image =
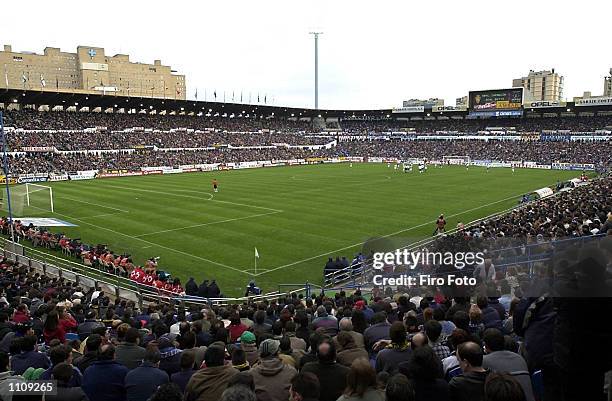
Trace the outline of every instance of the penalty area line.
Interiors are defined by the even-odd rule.
[[[158,247],[170,251],[199,260],[232,270],[243,274],[247,274],[243,270],[214,261],[173,248],[132,236],[132,235],[127,234],[88,222],[78,218],[55,212],[55,214],[62,216],[66,218],[81,222],[87,225],[103,230],[122,236],[140,241],[148,245]]]
[[[252,215],[237,218],[225,219],[223,220],[204,223],[191,225],[190,226],[180,227],[142,234],[133,236],[136,238],[140,238],[153,235],[164,233],[179,231],[188,229],[201,227],[218,224],[249,219],[258,217],[280,213],[281,212],[276,212],[272,211],[274,212],[270,212]]]

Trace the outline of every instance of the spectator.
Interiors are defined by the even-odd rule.
[[[104,327],[103,323],[97,320],[97,314],[95,310],[91,309],[86,314],[86,318],[83,322],[79,324],[77,328],[77,332],[81,341],[85,341],[85,340],[93,331],[97,327]]]
[[[397,373],[399,364],[407,361],[410,359],[412,351],[407,340],[406,330],[404,325],[402,322],[396,321],[390,326],[389,334],[391,341],[390,345],[378,352],[375,365],[377,372],[385,371],[392,375]]]
[[[403,374],[399,373],[390,378],[387,383],[385,391],[386,397],[386,401],[416,401],[415,396],[413,388],[411,383],[407,377]]]
[[[222,393],[226,389],[228,381],[235,375],[239,373],[236,369],[224,363],[225,351],[223,347],[215,344],[210,346],[206,351],[205,356],[205,366],[194,373],[187,384],[185,391],[185,401],[215,401],[221,398]]]
[[[338,331],[338,323],[337,319],[333,316],[329,315],[325,307],[323,306],[318,306],[316,314],[316,318],[312,322],[312,326],[314,330],[321,328],[326,335],[332,336],[336,335]]]
[[[257,401],[256,395],[252,390],[245,386],[241,385],[237,385],[235,386],[229,387],[223,392],[220,401]]]
[[[67,311],[55,309],[48,314],[44,324],[44,335],[45,341],[48,345],[52,339],[58,339],[61,343],[65,343],[65,335],[68,329],[75,328],[77,325],[74,319]]]
[[[139,346],[140,338],[140,332],[135,328],[131,327],[125,332],[124,339],[116,348],[115,360],[125,366],[130,370],[134,369],[140,365],[146,353],[145,349]]]
[[[254,315],[255,320],[252,329],[253,332],[257,338],[266,338],[266,336],[271,334],[272,330],[272,325],[266,322],[266,313],[262,310],[258,310]]]
[[[436,320],[430,320],[424,323],[424,328],[425,332],[429,340],[429,344],[432,349],[441,362],[446,357],[450,356],[450,350],[447,346],[442,344],[440,340],[442,329],[441,324]]]
[[[247,326],[243,324],[237,311],[231,315],[230,320],[230,324],[227,328],[230,334],[230,342],[234,343],[239,339],[243,332],[247,330]]]
[[[0,398],[4,401],[11,401],[13,394],[8,386],[8,382],[16,383],[23,382],[24,378],[20,375],[16,375],[11,371],[9,369],[9,355],[1,350],[0,352]]]
[[[181,370],[178,372],[171,375],[171,382],[177,385],[181,392],[185,392],[185,389],[190,379],[196,371],[194,368],[195,358],[193,353],[182,352],[181,357]]]
[[[61,362],[54,366],[52,373],[53,379],[56,380],[57,386],[57,395],[45,395],[45,401],[88,401],[89,399],[82,388],[79,386],[72,386],[69,381],[73,380],[74,374],[74,368],[68,363]]]
[[[249,331],[244,331],[240,338],[240,347],[245,353],[248,362],[250,366],[254,366],[259,360],[259,354],[256,343],[256,338],[254,334]]]
[[[47,356],[43,353],[36,351],[36,337],[32,335],[28,335],[17,340],[21,351],[17,354],[12,356],[11,361],[11,367],[15,375],[21,375],[29,368],[39,368],[46,369],[50,367],[50,362]]]
[[[183,395],[179,388],[175,384],[171,383],[167,383],[158,387],[158,388],[151,398],[147,401],[183,401]]]
[[[339,328],[340,332],[345,332],[349,334],[353,338],[353,342],[355,347],[365,349],[365,346],[363,334],[360,333],[353,330],[353,326],[351,318],[345,317],[340,320],[339,324]],[[337,337],[335,337],[334,341],[339,353],[343,348],[338,344]]]
[[[48,356],[51,362],[52,366],[42,373],[39,378],[41,380],[51,380],[53,375],[54,367],[61,363],[69,364],[73,369],[73,374],[66,382],[66,386],[71,387],[80,387],[82,383],[82,376],[81,371],[77,368],[72,366],[72,350],[69,346],[60,344],[51,348],[48,352]]]
[[[410,361],[401,363],[398,370],[412,380],[416,401],[423,401],[432,400],[445,401],[450,400],[450,396],[448,383],[442,379],[442,372],[441,365],[439,360],[431,348],[427,346],[423,346],[415,349],[412,354]]]
[[[181,367],[180,362],[182,350],[176,348],[174,343],[166,336],[162,336],[162,337],[158,339],[158,345],[161,357],[160,365],[160,369],[164,370],[169,376],[180,371]]]
[[[390,338],[390,328],[391,326],[387,320],[387,316],[385,312],[377,312],[373,317],[371,322],[371,326],[367,328],[363,334],[364,336],[364,340],[368,349],[372,350],[373,345],[380,340]]]
[[[102,344],[102,337],[97,334],[92,334],[87,337],[85,349],[85,353],[79,357],[74,360],[74,365],[81,371],[79,372],[84,372],[93,362],[97,360],[98,356],[99,349]]]
[[[312,373],[308,373],[300,372],[291,379],[290,396],[289,401],[319,401],[320,393],[320,385],[317,376]]]
[[[285,335],[290,339],[291,347],[294,351],[301,351],[305,352],[307,348],[306,341],[303,339],[296,336],[296,323],[290,320],[285,323]]]
[[[307,363],[302,367],[301,371],[305,373],[309,372],[315,374],[319,380],[321,392],[320,401],[336,401],[342,394],[345,388],[347,375],[350,369],[336,362],[336,353],[335,346],[328,340],[324,340],[318,346],[317,351],[317,361]]]
[[[479,345],[473,342],[467,342],[460,345],[457,352],[457,356],[463,373],[453,378],[449,383],[451,396],[451,401],[484,401],[484,383],[489,373],[490,372],[482,367],[483,353]]]
[[[233,367],[241,372],[250,370],[250,365],[246,358],[246,354],[243,350],[239,348],[235,348],[232,352],[231,358],[231,362]]]
[[[353,363],[347,376],[347,386],[342,396],[337,401],[356,401],[360,400],[369,401],[385,401],[385,394],[377,388],[376,372],[367,359],[358,359]]]
[[[503,373],[491,373],[487,378],[485,385],[485,401],[527,401],[522,387],[512,375]]]
[[[510,374],[522,387],[526,401],[534,401],[534,396],[532,388],[531,379],[527,364],[523,357],[513,352],[504,349],[505,342],[504,335],[497,329],[492,328],[485,330],[483,338],[484,347],[486,354],[483,358],[483,368],[488,369],[493,372],[505,372]]]
[[[442,364],[443,368],[444,376],[447,381],[450,381],[453,377],[462,373],[460,365],[456,355],[456,351],[460,344],[470,341],[470,336],[468,332],[462,329],[455,329],[449,338],[449,342],[453,349],[450,356],[442,360]]]
[[[345,366],[350,367],[355,360],[361,358],[369,359],[369,355],[364,348],[359,348],[355,345],[354,338],[349,331],[340,331],[338,335],[334,338],[335,342],[339,344],[339,348],[340,350],[337,355],[337,362]]]
[[[104,344],[100,349],[98,360],[92,363],[86,370],[83,376],[82,389],[91,401],[120,401],[126,399],[126,393],[124,384],[128,369],[123,365],[115,361],[115,347],[110,344]]]
[[[253,377],[255,385],[255,392],[259,401],[283,401],[288,399],[289,395],[290,381],[297,372],[294,368],[282,362],[279,358],[279,341],[271,339],[266,339],[259,345],[259,356],[260,360],[259,364],[253,367],[250,372]]]
[[[155,392],[158,387],[169,382],[169,378],[166,372],[158,368],[161,357],[159,350],[154,347],[150,347],[145,352],[142,363],[136,368],[127,373],[125,380],[126,397],[128,401],[147,401]]]

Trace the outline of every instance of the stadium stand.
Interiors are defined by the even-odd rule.
[[[160,290],[160,301],[141,304],[60,278],[47,277],[32,267],[17,263],[5,253],[0,265],[0,369],[0,396],[7,397],[6,380],[18,382],[39,377],[54,377],[62,389],[81,389],[90,400],[148,399],[178,393],[187,400],[227,399],[241,391],[260,400],[285,400],[297,394],[305,399],[385,399],[385,380],[390,376],[386,399],[393,399],[393,390],[402,386],[403,399],[440,400],[482,399],[503,387],[512,389],[523,400],[604,400],[604,374],[611,370],[610,325],[605,324],[607,311],[612,308],[609,289],[612,229],[612,177],[604,174],[589,184],[522,206],[509,213],[436,237],[428,246],[441,250],[487,250],[493,263],[467,267],[485,293],[461,294],[442,291],[436,285],[394,290],[374,288],[371,295],[359,289],[347,292],[281,295],[259,301],[247,298],[232,304],[184,304],[176,295],[193,291],[193,284],[165,280],[154,258],[139,267],[128,256],[14,221],[12,228],[6,217],[0,220],[3,235],[12,232],[33,245],[59,249],[95,269],[125,277]],[[23,153],[10,158],[10,169],[16,173],[119,169],[136,170],[148,166],[341,156],[436,159],[443,155],[466,155],[478,160],[529,161],[540,163],[591,163],[603,172],[611,166],[611,142],[569,141],[388,140],[384,139],[344,140],[334,133],[326,138],[308,136],[308,127],[300,122],[211,120],[206,122],[190,117],[72,113],[44,113],[27,111],[10,113],[12,125],[37,132],[16,131],[8,140],[11,151],[30,146],[47,146],[62,150],[125,149],[136,146],[195,148],[215,145],[272,146],[267,148],[121,152],[110,154]],[[344,122],[341,127],[350,133],[383,133],[396,128],[414,128],[421,132],[458,131],[468,135],[486,127],[484,122],[463,120],[431,122]],[[555,128],[587,133],[611,125],[610,117],[592,118],[497,121],[525,134]],[[536,269],[526,268],[524,247],[512,246],[513,239],[538,247],[543,254],[566,240],[597,242],[571,242],[571,258],[553,268],[543,261]],[[590,293],[567,296],[568,287],[578,288],[585,274],[600,279]],[[157,127],[160,133],[112,132],[135,127]],[[177,386],[134,386],[144,378]],[[420,266],[430,273],[448,273],[447,266]],[[357,352],[368,357],[346,366],[341,363]],[[206,283],[207,297],[221,296],[220,288]],[[177,128],[217,130],[189,135]],[[111,132],[84,132],[101,125]],[[329,149],[307,148],[336,141]],[[359,260],[361,270],[367,271],[368,265]],[[43,129],[75,131],[50,133]],[[291,148],[276,143],[308,147]]]

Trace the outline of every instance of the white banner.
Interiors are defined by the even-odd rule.
[[[530,102],[524,103],[524,108],[548,108],[563,107],[567,106],[565,101],[533,101],[535,102]]]
[[[541,198],[544,198],[553,195],[553,191],[551,188],[547,187],[533,191]]]
[[[597,106],[612,105],[612,97],[595,97],[591,98],[576,100],[575,102],[575,106]]]
[[[65,181],[69,179],[68,174],[51,174],[49,177],[49,181]]]
[[[436,112],[455,111],[467,111],[467,106],[433,106],[432,108],[432,112]]]
[[[392,113],[415,113],[424,112],[425,109],[424,106],[408,106],[410,107],[406,107],[396,108],[392,110]]]

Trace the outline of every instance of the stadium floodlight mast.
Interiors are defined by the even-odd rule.
[[[323,32],[310,32],[310,34],[314,36],[315,50],[315,86],[314,90],[315,96],[315,110],[318,110],[318,43],[319,35],[323,34]]]

